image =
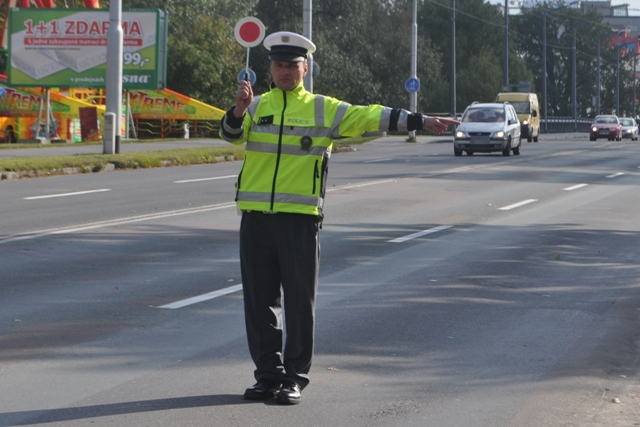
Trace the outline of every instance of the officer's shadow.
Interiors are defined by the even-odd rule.
[[[227,394],[192,396],[184,397],[137,401],[77,407],[41,410],[34,410],[0,413],[0,427],[40,424],[58,422],[131,414],[176,409],[182,409],[213,406],[248,404],[256,403],[245,399],[241,394],[236,395]]]

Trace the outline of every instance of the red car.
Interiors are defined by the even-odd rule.
[[[617,116],[613,115],[597,115],[590,127],[590,140],[594,141],[599,138],[606,138],[611,141],[614,140],[621,141],[622,137],[622,126]]]

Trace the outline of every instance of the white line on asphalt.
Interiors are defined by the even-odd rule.
[[[414,233],[406,236],[387,241],[389,242],[396,243],[406,242],[406,241],[426,235],[434,233],[451,228],[453,227],[444,225],[443,226],[439,226],[426,230],[419,232]]]
[[[98,190],[76,191],[78,192],[65,193],[49,195],[40,196],[26,197],[23,199],[27,200],[31,200],[51,198],[71,196],[87,194],[111,191],[110,189],[96,189]]]
[[[158,219],[183,215],[205,212],[228,208],[235,207],[237,203],[234,202],[175,211],[124,218],[87,224],[74,227],[51,229],[23,235],[12,236],[4,239],[0,239],[1,244],[24,240],[28,240],[51,235],[64,234],[101,228]]]
[[[359,184],[349,184],[342,186],[327,189],[327,192],[334,191],[342,190],[345,189],[358,188],[367,186],[380,184],[385,183],[396,182],[402,179],[399,179],[401,178],[397,179],[393,179],[377,181],[366,182]]]
[[[616,178],[620,176],[625,175],[624,173],[620,172],[610,175],[606,176],[606,178]]]
[[[226,176],[214,177],[206,178],[192,179],[188,180],[184,180],[174,181],[174,183],[187,183],[205,181],[223,179],[234,178],[238,176],[236,175],[230,175]]]
[[[242,290],[242,284],[238,284],[230,287],[204,294],[194,297],[189,298],[165,305],[159,306],[156,308],[176,309],[212,299],[232,293]]]
[[[529,199],[511,205],[500,208],[498,209],[501,210],[509,210],[517,208],[528,204],[533,203],[539,201],[536,199]]]
[[[563,189],[566,191],[570,191],[574,190],[588,186],[589,185],[584,183],[583,184],[579,184],[569,187]]]
[[[362,162],[365,163],[365,164],[378,162],[389,161],[394,160],[391,158],[387,158],[385,159],[381,159],[366,161]]]

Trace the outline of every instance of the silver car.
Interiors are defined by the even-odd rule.
[[[632,118],[621,117],[619,119],[622,125],[622,129],[621,138],[629,138],[633,141],[638,141],[638,131],[639,133],[638,125],[634,119]]]
[[[514,155],[519,155],[521,147],[521,128],[516,112],[510,103],[474,103],[467,107],[457,128],[454,137],[454,156],[461,156],[464,150],[469,156],[477,152],[483,153],[500,152],[505,156],[509,156],[512,151]]]

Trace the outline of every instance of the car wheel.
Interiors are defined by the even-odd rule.
[[[466,154],[469,156],[471,156],[475,153],[474,152],[470,150],[466,150]]]
[[[457,156],[461,156],[462,154],[462,150],[458,149],[454,146],[454,155]]]
[[[590,137],[590,141],[596,141],[596,138],[594,137]]]
[[[508,139],[506,147],[502,152],[503,156],[510,156],[511,152],[511,139]]]

